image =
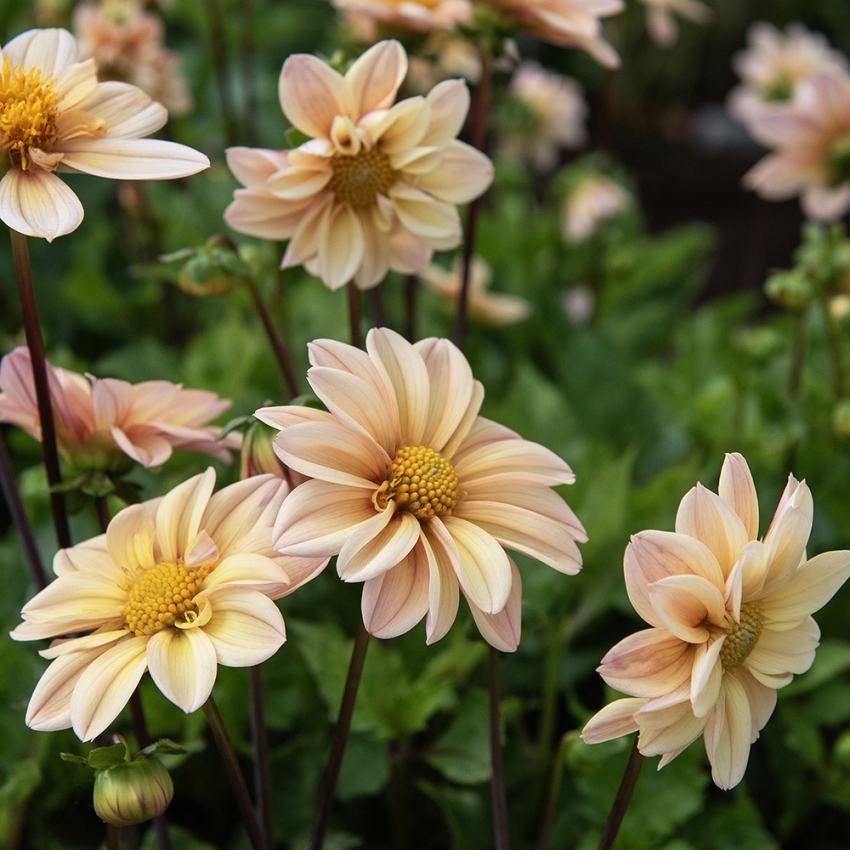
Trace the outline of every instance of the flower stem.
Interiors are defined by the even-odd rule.
[[[561,739],[552,764],[551,775],[544,813],[541,823],[537,846],[537,850],[548,850],[551,828],[554,817],[563,775],[564,751],[568,737],[564,735]]]
[[[230,85],[226,38],[222,15],[218,0],[203,0],[209,24],[214,73],[218,90],[227,144],[233,146],[239,143],[239,124],[235,113],[233,96]]]
[[[107,846],[107,850],[120,850],[121,845],[120,840],[120,828],[111,824],[107,824],[107,838],[106,842]]]
[[[361,619],[358,626],[340,708],[330,752],[321,788],[319,803],[309,850],[321,850],[323,843],[332,801],[347,741],[357,693],[370,637]]]
[[[467,213],[462,260],[462,279],[452,336],[452,340],[461,349],[465,338],[471,266],[475,243],[478,212],[480,197],[470,202]],[[479,51],[481,63],[481,75],[474,94],[471,140],[473,146],[484,153],[486,145],[487,123],[487,113],[489,105],[490,93],[491,64],[488,47],[482,47]]]
[[[495,839],[495,850],[508,850],[509,844],[506,797],[505,790],[502,757],[500,707],[499,652],[493,647],[489,649],[489,731],[492,773],[491,785]]]
[[[638,748],[638,740],[637,735],[629,757],[621,783],[604,828],[597,850],[611,850],[626,811],[640,772],[644,760]]]
[[[14,472],[1,432],[0,434],[0,483],[7,505],[29,565],[34,583],[39,591],[45,588],[49,582],[35,541],[34,535],[18,491]]]
[[[250,146],[255,146],[257,142],[257,117],[259,113],[257,96],[255,50],[255,33],[254,29],[255,13],[254,0],[240,0],[238,17],[239,25],[241,86],[241,91],[243,108],[242,113],[242,122],[244,133],[243,144]]]
[[[367,290],[367,294],[368,304],[372,327],[387,327],[386,318],[382,302],[382,290],[380,286],[376,286]]]
[[[204,705],[203,710],[215,739],[224,763],[251,846],[256,850],[266,850],[262,834],[258,825],[254,809],[243,774],[239,766],[236,753],[213,698],[211,695]]]
[[[407,316],[405,333],[406,337],[409,342],[414,342],[416,337],[417,300],[418,284],[418,276],[415,274],[407,275],[405,287],[406,317]]]
[[[44,346],[38,316],[32,278],[32,273],[26,236],[10,228],[13,257],[23,316],[26,339],[30,354],[40,423],[45,466],[48,481],[51,510],[59,548],[66,548],[72,545],[66,510],[64,495],[56,490],[56,486],[62,483],[57,450],[55,430],[48,383]]]
[[[95,496],[95,507],[97,515],[98,523],[101,533],[106,533],[110,520],[107,498],[106,496]]]
[[[254,779],[258,816],[267,849],[274,847],[274,833],[271,806],[271,784],[269,767],[267,734],[264,711],[264,696],[261,664],[248,668],[252,742],[254,755]]]
[[[361,299],[360,292],[352,280],[347,285],[350,333],[351,345],[361,349],[363,344],[361,326]]]

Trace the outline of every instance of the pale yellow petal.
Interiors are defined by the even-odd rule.
[[[132,505],[122,510],[110,521],[106,535],[106,545],[110,559],[119,569],[128,571],[127,575],[133,575],[135,571],[151,569],[156,563],[154,552],[154,539],[156,535],[156,525],[146,509],[141,505]]]
[[[216,650],[202,627],[189,630],[165,629],[150,637],[147,647],[147,661],[151,676],[157,686],[168,699],[188,714],[201,707],[208,699],[215,681],[217,671]]]
[[[148,139],[110,138],[94,139],[80,137],[55,144],[54,151],[64,153],[63,165],[76,171],[92,175],[116,179],[141,180],[171,179],[190,176],[210,167],[210,163],[206,155],[184,145],[166,141]]]
[[[702,576],[694,575],[669,575],[649,584],[648,589],[650,602],[663,627],[682,640],[691,643],[703,643],[709,639],[709,633],[705,623],[722,623],[725,616],[724,596],[720,589]]]
[[[12,167],[0,181],[0,219],[9,227],[27,236],[44,238],[48,241],[73,231],[81,224],[84,215],[82,205],[74,192],[55,174],[38,168],[25,171]]]
[[[759,515],[757,493],[747,462],[740,453],[731,453],[726,456],[721,472],[718,490],[719,496],[732,508],[742,521],[750,541],[758,538]]]
[[[424,546],[419,544],[396,566],[365,582],[361,600],[361,610],[364,624],[369,633],[380,638],[391,638],[407,632],[423,619],[429,609],[429,564]]]
[[[388,520],[381,522],[392,509],[388,508],[374,519],[354,530],[340,551],[337,562],[338,575],[345,581],[364,581],[373,578],[400,563],[409,554],[420,538],[420,522],[407,511],[395,511]]]
[[[215,484],[216,476],[215,471],[211,466],[203,474],[195,476],[172,490],[164,497],[157,510],[156,519],[156,542],[163,561],[176,562],[185,556],[197,536],[200,526],[201,519],[206,509]]]
[[[470,609],[480,633],[489,644],[498,650],[504,652],[513,652],[517,649],[521,635],[521,579],[519,571],[513,561],[509,558],[512,574],[510,595],[503,609],[494,615],[481,611],[473,602],[469,601]]]

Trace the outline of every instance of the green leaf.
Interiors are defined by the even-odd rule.
[[[462,784],[477,784],[488,780],[491,775],[491,762],[489,746],[488,697],[486,690],[475,688],[470,690],[458,708],[453,721],[446,732],[438,739],[426,756],[426,760],[449,780]]]
[[[88,760],[89,766],[97,770],[112,767],[129,761],[129,750],[125,742],[121,741],[107,747],[102,747],[94,749],[89,753]]]
[[[187,754],[187,750],[179,744],[167,738],[163,738],[149,745],[137,753],[136,759],[155,755],[183,755]]]

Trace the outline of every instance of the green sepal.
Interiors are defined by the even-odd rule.
[[[89,754],[88,759],[88,765],[97,770],[114,767],[118,765],[130,761],[128,748],[126,743],[122,740],[110,746],[93,749]]]

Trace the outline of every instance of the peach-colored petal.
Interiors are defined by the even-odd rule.
[[[271,426],[282,430],[294,424],[300,424],[306,422],[331,422],[335,421],[334,415],[324,410],[293,405],[289,406],[267,407],[256,410],[253,415],[261,421]]]
[[[429,91],[426,98],[429,107],[430,119],[428,127],[424,135],[419,141],[419,145],[450,145],[460,132],[466,119],[470,103],[469,91],[463,80],[454,79],[441,81]]]
[[[79,172],[108,178],[138,180],[170,179],[189,176],[210,167],[209,159],[205,155],[186,146],[172,142],[148,139],[118,138],[89,139],[83,137],[64,141],[55,146],[55,150],[64,154],[63,165]]]
[[[231,147],[224,150],[228,167],[239,182],[244,186],[250,188],[257,188],[264,187],[267,181],[272,175],[288,166],[289,152],[269,149],[259,149],[244,147]]]
[[[291,167],[287,167],[270,176],[265,182],[265,186],[274,196],[287,200],[298,201],[310,198],[325,187],[332,177],[333,173],[330,167],[314,170]]]
[[[725,676],[723,682],[719,699],[714,711],[710,714],[704,732],[706,751],[712,766],[712,778],[719,787],[727,790],[738,784],[743,777],[749,757],[752,718],[749,701],[745,690],[739,681],[733,676]]]
[[[426,641],[429,645],[443,638],[456,618],[459,601],[459,589],[457,573],[460,568],[458,551],[455,546],[447,541],[444,526],[428,523],[423,527],[422,544],[428,561],[429,571],[429,604],[426,625]]]
[[[805,558],[805,549],[810,535],[813,516],[813,506],[810,491],[802,481],[790,497],[787,503],[779,509],[764,540],[764,544],[767,548],[769,565],[763,591],[765,595],[770,595],[789,581]]]
[[[113,518],[109,524],[106,535],[106,545],[109,557],[113,563],[130,574],[139,570],[146,570],[155,566],[154,543],[156,532],[156,525],[144,506],[133,505],[122,511]]]
[[[341,549],[337,561],[338,575],[345,581],[364,581],[375,577],[400,563],[406,558],[420,538],[420,523],[407,511],[393,511],[394,503],[385,510],[353,530]]]
[[[373,141],[380,142],[380,149],[389,156],[418,145],[428,127],[430,119],[430,110],[426,100],[421,97],[412,97],[399,102],[385,112],[375,112],[361,119],[360,125],[366,130]]]
[[[400,223],[430,247],[441,250],[456,247],[461,241],[460,221],[456,208],[451,204],[437,200],[426,192],[403,183],[397,183],[388,191]]]
[[[719,496],[734,510],[741,520],[745,528],[749,540],[757,540],[759,522],[758,501],[754,483],[746,460],[738,453],[731,453],[726,455],[720,476],[718,491]]]
[[[789,673],[797,675],[804,673],[811,667],[815,657],[815,650],[820,640],[820,630],[813,618],[808,617],[800,625],[788,630],[777,631],[770,628],[763,629],[755,646],[746,660],[746,665],[750,672],[758,672],[773,676]]]
[[[483,153],[457,139],[446,146],[439,166],[422,175],[419,181],[419,188],[441,200],[452,204],[467,203],[483,194],[492,182],[494,172],[492,162]]]
[[[354,115],[363,115],[375,109],[386,109],[391,106],[397,91],[407,72],[407,57],[399,41],[387,40],[378,43],[364,53],[351,66],[345,76],[345,82],[351,94],[351,107]]]
[[[77,228],[83,219],[83,208],[75,193],[60,179],[50,172],[39,169],[22,170],[14,168],[7,171],[0,182],[0,219],[9,227],[27,236],[40,237],[50,241],[57,237],[71,232]]]
[[[151,676],[157,686],[168,699],[188,714],[201,707],[209,697],[216,678],[216,649],[204,629],[197,628],[188,630],[164,629],[152,636],[147,643],[147,661]]]
[[[163,560],[175,563],[189,551],[198,533],[202,517],[214,488],[216,476],[214,468],[208,468],[205,473],[195,476],[172,490],[163,499],[157,511],[157,543]]]
[[[725,614],[724,596],[717,586],[701,576],[695,575],[670,575],[649,584],[648,589],[650,603],[662,626],[682,640],[691,643],[703,643],[709,639],[709,633],[705,626],[705,622],[718,623],[723,621]]]
[[[723,674],[723,668],[719,661],[720,653],[725,642],[725,636],[705,642],[696,647],[693,658],[690,697],[693,711],[696,717],[706,717],[715,704],[719,696]]]
[[[352,99],[348,87],[340,74],[320,59],[306,54],[297,54],[289,57],[284,63],[279,80],[279,100],[284,113],[295,127],[311,137],[328,137],[335,115],[350,115],[353,111]]]
[[[490,645],[502,652],[513,652],[517,649],[521,635],[521,577],[519,571],[513,561],[509,559],[512,574],[510,595],[503,609],[494,615],[481,611],[475,604],[470,601],[470,609],[477,626],[481,634]]]
[[[429,605],[429,565],[424,546],[418,543],[400,563],[364,583],[361,606],[364,625],[369,633],[380,638],[391,638],[409,631],[426,615]]]
[[[598,671],[607,684],[617,690],[635,697],[648,698],[674,690],[682,685],[690,676],[692,665],[693,649],[674,636],[659,629],[648,629],[636,633],[620,641],[604,657]]]
[[[618,700],[606,706],[595,715],[585,726],[580,737],[588,744],[601,743],[637,731],[639,727],[634,720],[634,715],[646,703],[645,699],[628,698]]]

